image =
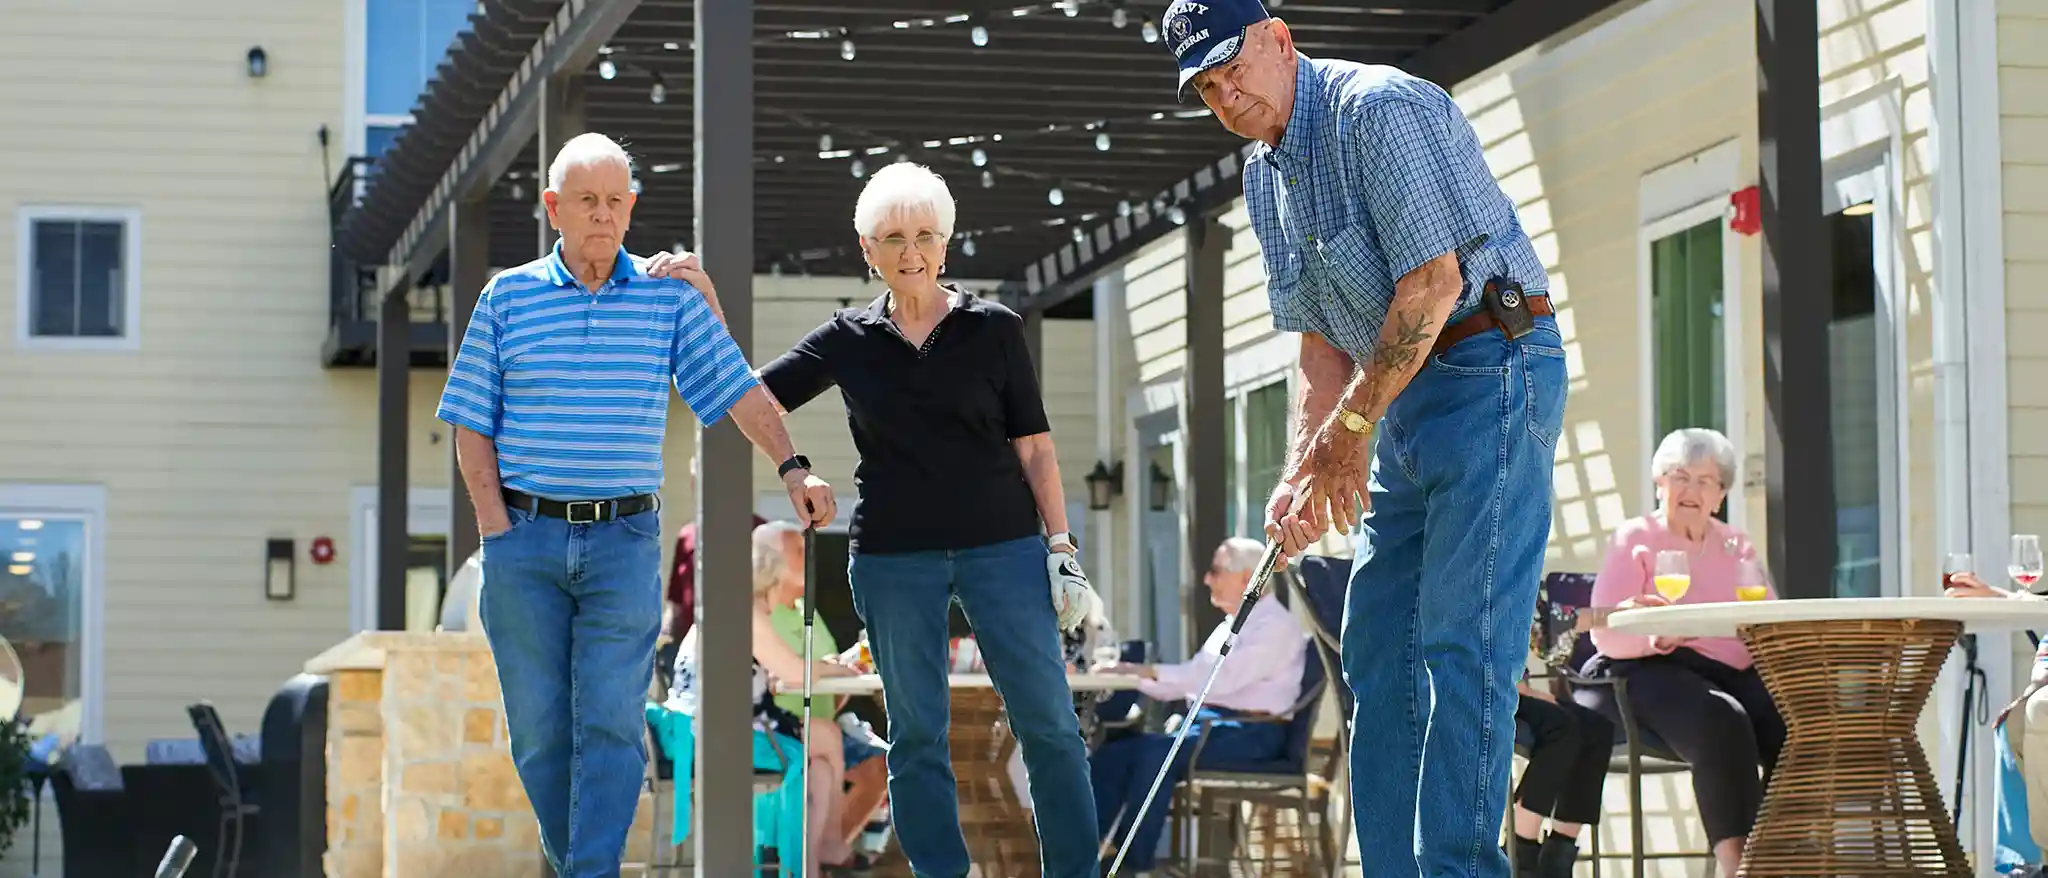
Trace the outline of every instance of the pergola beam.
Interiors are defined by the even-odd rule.
[[[566,71],[578,71],[588,66],[605,42],[629,19],[642,0],[566,0],[514,71],[510,79],[443,174],[388,255],[386,263],[403,266],[405,275],[413,278],[426,271],[448,245],[448,214],[456,200],[480,197],[510,167],[538,132],[540,105],[548,78]]]

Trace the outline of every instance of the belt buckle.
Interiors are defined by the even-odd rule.
[[[565,510],[567,521],[572,524],[591,524],[600,521],[599,514],[603,501],[572,501],[565,504]],[[579,517],[578,513],[579,507],[587,509],[588,513],[587,517]]]

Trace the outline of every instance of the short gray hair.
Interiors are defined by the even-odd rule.
[[[1665,437],[1654,452],[1651,462],[1651,476],[1654,481],[1675,470],[1703,462],[1713,462],[1717,467],[1724,487],[1733,486],[1736,476],[1736,451],[1732,442],[1720,431],[1704,428],[1683,428],[1673,431]]]
[[[770,521],[755,528],[752,532],[752,586],[755,594],[764,593],[779,584],[787,562],[786,549],[788,536],[801,533],[801,528],[790,521]]]
[[[1227,572],[1249,572],[1255,569],[1262,558],[1265,550],[1264,545],[1252,539],[1241,537],[1233,537],[1225,540],[1219,547],[1224,553]]]
[[[925,166],[907,162],[898,162],[884,167],[872,174],[856,203],[853,220],[857,234],[872,239],[884,222],[893,217],[928,212],[932,215],[938,234],[950,239],[957,217],[957,205],[944,179]]]
[[[607,136],[596,133],[586,133],[572,138],[558,150],[548,169],[547,190],[559,193],[562,179],[571,169],[582,166],[615,163],[625,168],[630,175],[633,169],[632,160],[623,147]]]

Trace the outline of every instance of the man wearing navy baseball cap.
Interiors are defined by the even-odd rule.
[[[1553,448],[1560,434],[1568,381],[1544,269],[1459,107],[1441,87],[1391,67],[1305,57],[1296,50],[1289,27],[1255,0],[1176,0],[1163,15],[1165,42],[1178,61],[1180,94],[1198,96],[1228,131],[1259,142],[1242,170],[1247,206],[1264,258],[1275,327],[1301,335],[1299,408],[1287,467],[1269,502],[1267,531],[1292,556],[1334,527],[1356,535],[1356,555],[1342,635],[1345,677],[1357,697],[1351,767],[1354,815],[1365,873],[1377,876],[1507,876],[1510,869],[1496,838],[1507,800],[1518,681],[1551,521]],[[1533,859],[1538,841],[1521,838],[1516,855]]]

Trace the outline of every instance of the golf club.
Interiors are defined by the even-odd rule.
[[[180,835],[174,838],[154,874],[155,878],[182,878],[197,852],[196,844],[184,836]]]
[[[811,727],[814,678],[813,670],[816,578],[815,525],[806,525],[803,537],[804,567],[802,723],[800,731],[802,745],[801,790],[801,816],[802,838],[796,874],[803,875],[809,872],[810,816],[809,782],[811,759]]]
[[[1142,823],[1153,799],[1159,791],[1225,662],[1230,654],[1252,606],[1262,595],[1282,553],[1282,543],[1275,539],[1268,542],[1266,550],[1244,592],[1227,636],[1219,649],[1218,660],[1213,666],[1203,686],[1191,703],[1175,736],[1166,758],[1144,798],[1140,801],[1136,815],[1130,823],[1107,876],[1114,878],[1119,874],[1136,834],[1135,828]]]

